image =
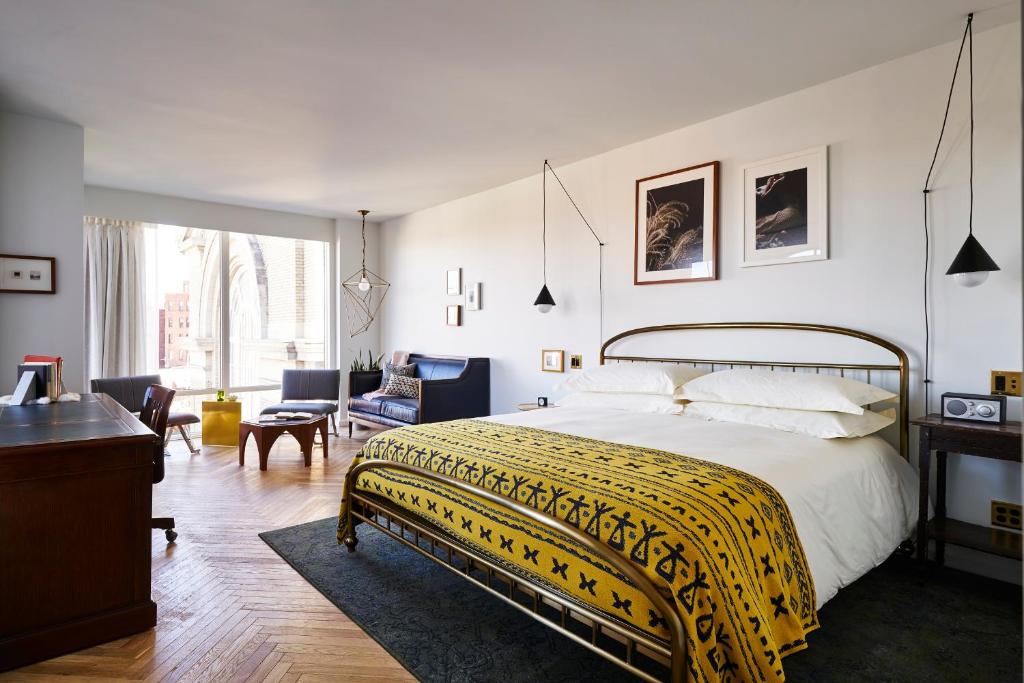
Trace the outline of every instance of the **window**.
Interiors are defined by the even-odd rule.
[[[229,240],[231,291],[229,313],[230,347],[230,385],[236,387],[277,385],[284,369],[326,367],[328,244],[316,241],[231,233]]]
[[[176,403],[191,395],[196,402],[222,388],[248,402],[243,411],[251,415],[264,404],[278,400],[282,369],[326,367],[329,345],[328,304],[329,244],[317,241],[224,232],[168,225],[155,225],[146,229],[147,296],[150,315],[147,347],[149,372],[160,374],[165,384],[177,389]]]

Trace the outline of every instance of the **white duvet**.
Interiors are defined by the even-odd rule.
[[[568,407],[538,410],[483,418],[496,422],[534,427],[573,435],[673,452],[726,465],[753,474],[775,488],[788,504],[813,577],[819,608],[846,586],[886,559],[911,533],[917,519],[917,476],[911,466],[880,436],[828,440],[766,428],[673,415],[636,413],[609,409]]]

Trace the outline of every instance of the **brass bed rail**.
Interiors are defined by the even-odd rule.
[[[889,372],[898,373],[898,450],[903,459],[909,459],[909,360],[904,350],[895,344],[875,335],[850,328],[820,324],[777,322],[710,322],[657,325],[627,330],[608,339],[601,347],[599,361],[602,366],[606,361],[627,362],[655,362],[710,366],[712,370],[718,367],[766,367],[772,370],[789,369],[795,372],[799,369],[812,370],[837,370],[842,377],[850,370],[865,371],[867,383],[872,384],[873,373]],[[608,354],[609,347],[626,338],[653,333],[699,330],[774,330],[816,332],[855,338],[876,346],[892,354],[896,361],[890,364],[780,361],[763,360],[686,358],[676,357],[656,357]]]
[[[350,468],[344,481],[342,514],[345,524],[342,540],[351,552],[357,546],[356,523],[367,523],[451,571],[474,581],[479,587],[649,683],[657,683],[663,679],[638,666],[637,655],[646,656],[646,661],[667,666],[670,683],[683,683],[688,667],[686,640],[681,615],[672,601],[643,573],[601,541],[559,519],[478,486],[424,468],[388,460],[366,460]],[[671,636],[667,642],[572,598],[548,589],[527,575],[499,565],[462,544],[459,540],[392,503],[356,488],[360,475],[373,470],[395,470],[449,486],[526,517],[554,533],[567,537],[617,570],[641,591],[664,617]],[[837,370],[841,376],[847,371],[865,371],[870,384],[873,372],[898,372],[899,453],[908,458],[908,400],[909,361],[902,348],[877,336],[849,328],[803,323],[742,323],[720,322],[652,326],[625,331],[608,339],[600,348],[600,361],[685,363],[693,365],[763,367],[774,369]],[[632,336],[659,332],[724,329],[793,330],[826,333],[856,338],[878,346],[896,356],[893,364],[808,362],[654,357],[608,354],[608,349],[615,343]],[[570,630],[569,619],[590,628],[589,639]],[[624,653],[611,651],[607,640],[624,647]],[[531,602],[526,606],[516,599],[517,594],[526,595]],[[554,617],[544,615],[545,608],[554,609]]]
[[[638,649],[656,662],[668,661],[670,683],[683,683],[685,677],[686,645],[681,617],[673,601],[669,601],[657,586],[636,567],[605,544],[568,523],[486,489],[421,467],[387,460],[366,460],[350,468],[344,481],[343,500],[347,502],[344,543],[351,553],[357,546],[356,519],[368,523],[452,571],[472,579],[481,587],[530,616],[561,632],[576,642],[650,683],[659,683],[660,679],[640,668],[634,660]],[[569,538],[622,574],[647,597],[664,618],[670,634],[670,641],[661,641],[632,627],[609,618],[597,609],[583,605],[498,566],[480,555],[447,539],[407,516],[409,512],[360,492],[356,487],[359,476],[371,470],[389,470],[403,472],[454,488],[526,517],[552,532]],[[591,636],[588,640],[567,628],[567,617],[590,624]],[[625,646],[624,656],[619,656],[597,642],[602,634]],[[532,606],[528,608],[515,599],[515,590],[524,588],[534,596]],[[558,622],[543,615],[540,610],[545,601],[558,610]],[[507,591],[499,591],[493,587],[495,577],[506,583]],[[453,563],[453,556],[464,555],[465,565],[461,569]],[[474,567],[484,573],[484,581],[471,575]],[[430,551],[420,546],[420,537],[430,542]],[[440,559],[434,551],[439,546],[446,556]],[[399,523],[399,534],[392,530],[391,521]],[[413,541],[406,537],[406,529],[412,529]],[[380,524],[379,517],[384,517],[386,524]]]

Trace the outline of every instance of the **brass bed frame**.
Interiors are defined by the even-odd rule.
[[[419,467],[387,460],[366,460],[351,468],[344,481],[343,498],[349,501],[344,541],[350,553],[357,545],[355,525],[363,521],[448,569],[471,580],[480,587],[601,656],[651,683],[665,680],[680,683],[686,679],[687,659],[682,619],[671,597],[623,557],[598,540],[561,520],[476,485]],[[668,640],[659,639],[578,600],[540,585],[528,576],[499,565],[464,545],[444,530],[378,496],[355,488],[360,475],[375,470],[391,470],[414,475],[451,487],[528,518],[555,533],[571,539],[627,577],[665,617],[670,635]],[[662,325],[627,330],[608,339],[600,349],[600,362],[659,362],[716,367],[762,367],[800,371],[837,371],[844,377],[847,371],[863,371],[869,384],[877,373],[898,373],[898,439],[900,456],[908,458],[908,407],[909,361],[901,347],[874,335],[849,328],[817,324],[769,322],[718,322]],[[856,338],[877,346],[895,355],[895,363],[877,364],[710,359],[616,355],[607,353],[610,347],[621,340],[638,335],[695,330],[778,330],[815,332]]]

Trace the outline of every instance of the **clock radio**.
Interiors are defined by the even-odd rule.
[[[996,424],[1004,424],[1006,420],[1006,396],[982,395],[948,392],[941,395],[942,417],[946,418],[982,422]]]

